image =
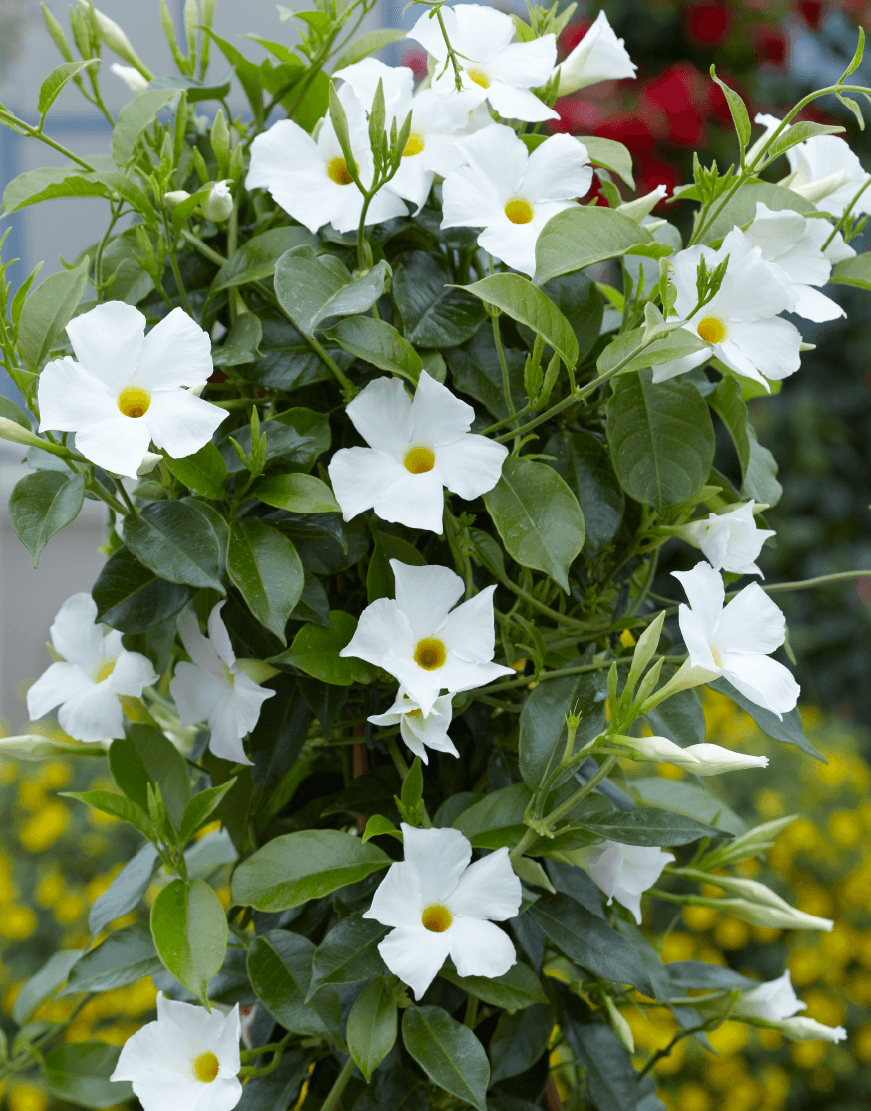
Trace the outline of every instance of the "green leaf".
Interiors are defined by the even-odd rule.
[[[336,501],[332,492],[325,482],[312,475],[301,473],[291,473],[275,476],[261,481],[252,488],[251,493],[265,503],[291,513],[340,513],[341,509]]]
[[[680,846],[702,838],[723,836],[723,831],[711,825],[666,809],[645,806],[629,811],[614,810],[610,811],[596,799],[596,807],[591,816],[572,814],[573,819],[581,824],[590,832],[604,839],[626,844],[647,847]]]
[[[256,520],[241,522],[237,520],[231,525],[227,561],[227,568],[230,578],[240,591],[249,609],[256,619],[285,644],[286,640],[284,633],[285,625],[301,596],[304,583],[303,566],[292,541],[270,525]]]
[[[741,498],[752,498],[758,502],[773,506],[779,502],[783,489],[776,477],[778,470],[778,465],[770,450],[759,443],[754,428],[748,422],[747,431],[749,439],[749,459],[741,491]]]
[[[616,174],[629,188],[634,189],[635,185],[632,172],[633,166],[631,153],[624,145],[614,140],[595,136],[576,136],[577,140],[585,146],[591,163],[604,168]]]
[[[210,885],[197,878],[189,883],[176,878],[160,891],[151,909],[151,931],[160,960],[170,973],[209,1010],[208,987],[210,979],[222,968],[226,951],[228,930],[225,914],[216,894]]]
[[[386,977],[381,976],[366,988],[354,1004],[348,1017],[346,1034],[349,1052],[368,1084],[373,1073],[394,1046],[397,1036],[397,1020],[398,1012],[391,985]]]
[[[236,904],[271,912],[289,909],[363,879],[367,876],[388,866],[392,861],[382,850],[351,835],[335,830],[304,830],[276,837],[239,865],[232,878],[232,897]]]
[[[747,109],[741,96],[733,89],[717,77],[715,73],[715,68],[712,64],[710,71],[711,77],[722,91],[726,99],[735,127],[741,149],[745,149],[751,138],[751,126]]]
[[[736,226],[745,228],[755,219],[757,203],[762,202],[773,211],[791,210],[804,215],[809,215],[816,211],[813,204],[800,195],[787,188],[765,182],[753,182],[741,186],[718,213],[713,222],[705,231],[702,237],[702,241],[709,244],[721,239]]]
[[[44,1072],[48,1089],[59,1099],[77,1106],[101,1111],[135,1098],[130,1082],[113,1082],[111,1077],[117,1066],[122,1047],[99,1041],[89,1042],[64,1043],[51,1050],[44,1059]]]
[[[555,435],[546,443],[544,454],[554,457],[551,464],[576,494],[584,516],[586,558],[594,558],[616,534],[622,521],[625,505],[624,493],[615,474],[606,445],[588,432],[563,432]]]
[[[93,790],[82,792],[60,792],[63,796],[77,799],[105,813],[131,824],[146,836],[150,834],[149,821],[147,816],[139,806],[125,796],[114,792],[102,790]]]
[[[624,1111],[634,1105],[638,1106],[638,1079],[629,1054],[610,1026],[603,1024],[582,1024],[568,1023],[565,1031],[570,1045],[584,1066],[588,1096],[595,1101],[595,1107],[601,1111]]]
[[[112,555],[102,569],[92,590],[92,595],[98,607],[98,620],[127,633],[138,633],[162,623],[183,608],[193,592],[189,587],[171,583],[157,577],[154,572],[143,567],[125,545]]]
[[[548,1001],[538,976],[529,966],[521,962],[517,962],[505,973],[497,977],[474,976],[462,977],[455,970],[447,967],[442,969],[440,974],[445,979],[480,999],[487,1004],[512,1010],[517,1010]]]
[[[161,110],[168,106],[169,102],[178,95],[178,91],[173,89],[145,90],[121,109],[113,134],[112,145],[112,156],[115,164],[123,170],[134,158],[138,144],[143,132],[152,124]]]
[[[174,744],[156,728],[141,723],[128,726],[128,736],[113,741],[109,753],[110,769],[118,787],[144,811],[148,811],[147,787],[149,783],[160,787],[161,797],[167,812],[177,830],[190,798],[190,785],[188,769],[184,758]]]
[[[226,794],[236,784],[236,779],[232,778],[227,782],[198,793],[192,798],[185,808],[180,825],[180,840],[183,844],[190,839],[193,835],[207,820],[213,812],[220,804]]]
[[[838,125],[827,125],[809,121],[800,121],[787,127],[771,145],[766,153],[769,159],[773,159],[799,143],[817,136],[843,133],[845,129]]]
[[[412,345],[390,323],[367,316],[352,316],[340,320],[325,336],[353,355],[381,369],[401,376],[416,384],[423,366],[422,359]]]
[[[566,715],[573,711],[581,716],[581,724],[574,739],[576,749],[596,737],[604,727],[606,694],[603,673],[592,673],[549,680],[536,686],[524,703],[520,718],[519,759],[521,773],[526,784],[533,789],[543,783],[561,762],[566,743]]]
[[[513,784],[488,793],[461,812],[454,820],[453,826],[465,835],[475,848],[498,848],[508,844],[516,844],[526,830],[523,819],[532,794],[525,784]]]
[[[184,458],[176,459],[165,456],[163,461],[170,473],[194,493],[214,501],[223,498],[228,477],[227,468],[215,444],[211,440],[195,453]]]
[[[301,245],[317,246],[318,238],[303,227],[296,226],[272,229],[255,236],[245,242],[222,266],[213,280],[209,292],[215,293],[228,288],[271,278],[274,274],[278,260],[287,252]]]
[[[335,71],[359,62],[373,53],[383,48],[405,39],[407,35],[405,31],[393,29],[379,29],[362,34],[349,44],[343,51],[336,60],[333,67]]]
[[[489,1043],[489,1052],[491,1063],[491,1084],[522,1074],[534,1065],[546,1052],[554,1026],[554,1016],[550,1007],[538,1004],[516,1013],[502,1013]]]
[[[603,350],[597,361],[597,368],[600,374],[607,373],[630,356],[634,356],[621,368],[620,375],[627,375],[632,371],[672,361],[708,348],[698,336],[684,328],[678,328],[644,346],[644,328],[639,328],[619,335]]]
[[[43,119],[67,83],[87,68],[100,64],[99,59],[92,58],[84,61],[63,63],[57,67],[47,76],[41,85],[37,109]]]
[[[9,756],[31,762],[39,762],[49,757],[60,757],[64,758],[72,756],[101,759],[105,756],[105,750],[98,746],[52,740],[40,734],[25,734],[0,738],[0,757]]]
[[[0,397],[0,416],[17,424],[28,431],[31,431],[31,421],[28,415],[19,406],[9,399],[5,397]]]
[[[797,708],[785,713],[782,720],[769,710],[759,706],[734,687],[725,678],[721,677],[708,684],[711,688],[727,696],[747,713],[765,734],[775,740],[792,745],[823,762],[827,762],[820,752],[805,738],[800,714]]]
[[[124,536],[127,547],[140,563],[161,578],[170,582],[200,588],[211,588],[223,595],[226,593],[220,579],[220,554],[218,541],[209,519],[201,513],[194,502],[169,500],[153,502],[145,506],[138,515],[126,518]]]
[[[534,904],[528,912],[544,932],[545,936],[568,957],[595,975],[616,983],[628,983],[650,997],[654,996],[653,988],[635,948],[602,919],[591,913],[567,895],[561,893],[556,895],[545,895]]]
[[[185,91],[188,104],[196,103],[208,100],[222,100],[230,92],[231,80],[229,75],[224,81],[205,83],[181,74],[171,75],[153,78],[148,84],[148,90],[168,90]]]
[[[71,970],[84,953],[83,949],[63,949],[51,955],[43,966],[22,985],[16,995],[12,1008],[12,1018],[20,1026],[27,1024],[34,1014],[46,1001],[54,996],[67,980]]]
[[[157,850],[149,843],[145,843],[112,881],[108,889],[101,894],[90,909],[89,926],[92,936],[96,937],[108,925],[136,908],[147,890],[157,859]]]
[[[450,1017],[442,1008],[433,1006],[409,1006],[404,1013],[402,1023],[403,1042],[407,1051],[433,1083],[465,1102],[472,1104],[479,1111],[486,1111],[486,1093],[490,1077],[490,1066],[483,1047],[471,1029]]]
[[[312,337],[323,322],[335,316],[348,316],[366,312],[382,294],[391,269],[383,259],[361,277],[354,280],[342,265],[328,265],[297,250],[285,252],[278,261],[275,272],[275,290],[282,307],[303,335]]]
[[[503,388],[503,374],[491,329],[481,329],[464,348],[452,348],[444,353],[451,372],[453,387],[481,402],[494,416],[501,420],[509,416]],[[524,391],[524,373],[525,355],[520,350],[508,347],[504,349],[512,397],[520,398]]]
[[[312,976],[308,997],[312,996],[327,984],[348,984],[364,982],[384,973],[384,963],[377,949],[377,945],[386,933],[386,928],[381,923],[363,917],[360,911],[344,918],[328,932],[316,951],[312,966]]]
[[[157,956],[149,929],[139,924],[135,924],[123,928],[109,936],[102,944],[83,955],[72,968],[62,996],[83,992],[102,992],[133,983],[145,976],[153,976],[162,970],[161,961]]]
[[[448,285],[452,278],[445,264],[435,256],[425,251],[412,251],[406,255],[393,276],[392,296],[401,317],[403,333],[406,339],[416,347],[442,348],[458,345],[471,338],[478,329],[485,316],[485,310],[480,300],[465,290]]]
[[[529,327],[557,352],[565,364],[573,368],[577,365],[579,354],[578,341],[569,322],[557,306],[543,291],[522,275],[510,273],[492,275],[470,285],[460,287],[480,298],[485,303],[496,306],[516,321]]]
[[[709,404],[720,417],[728,430],[735,447],[741,468],[742,476],[747,476],[751,450],[750,439],[747,426],[748,416],[747,406],[741,395],[741,387],[737,379],[731,376],[725,376],[718,384],[716,389],[707,398]]]
[[[356,682],[371,682],[372,670],[366,663],[354,657],[340,657],[339,652],[351,641],[357,626],[357,620],[345,611],[331,610],[329,615],[331,623],[330,629],[309,622],[299,630],[289,648],[282,654],[269,660],[276,665],[288,664],[313,677],[337,686],[349,686]]]
[[[576,497],[566,483],[551,466],[510,455],[505,461],[499,483],[484,498],[487,509],[494,521],[508,553],[523,566],[543,571],[552,578],[568,593],[568,571],[584,544],[584,518]]]
[[[88,282],[89,256],[85,255],[74,269],[61,271],[48,276],[26,299],[19,322],[18,339],[19,352],[26,368],[32,371],[38,371],[52,348],[59,340],[65,328],[78,307]]]
[[[575,273],[557,277],[542,286],[543,291],[556,304],[571,326],[579,345],[579,360],[587,355],[599,338],[603,314],[603,299],[594,282],[583,273]]]
[[[48,167],[22,173],[10,182],[3,193],[4,217],[27,206],[51,199],[92,196],[109,199],[116,191],[136,209],[141,212],[148,204],[144,195],[127,176],[117,171],[90,172],[74,167],[58,168]]]
[[[664,779],[660,777],[647,777],[633,780],[627,786],[629,794],[637,801],[647,805],[659,805],[715,826],[720,829],[738,835],[746,832],[746,824],[720,799],[710,794],[703,788],[692,783]]]
[[[693,497],[706,482],[712,465],[715,446],[714,430],[707,404],[692,384],[675,379],[653,385],[649,373],[622,376],[616,381],[612,395],[607,404],[607,435],[616,474],[627,494],[640,503],[651,505],[659,512]]]
[[[541,285],[555,277],[583,269],[591,264],[630,253],[639,245],[652,245],[654,241],[650,232],[629,217],[612,209],[600,206],[586,207],[575,206],[552,217],[541,231],[536,246],[536,263],[535,282]]]
[[[830,281],[837,284],[845,284],[871,291],[871,252],[866,252],[836,263],[832,271]]]
[[[233,45],[217,35],[210,28],[206,32],[219,48],[233,68],[250,104],[257,125],[262,128],[264,107],[263,102],[262,76],[260,67],[244,57]]]
[[[76,518],[83,505],[85,488],[84,476],[80,474],[65,474],[59,471],[42,470],[30,473],[18,481],[9,498],[9,515],[16,534],[31,554],[34,568],[38,567],[41,552],[50,538]]]
[[[286,1029],[292,1033],[326,1038],[344,1050],[340,1029],[341,1007],[337,987],[327,985],[310,1004],[305,1001],[309,990],[315,946],[309,939],[295,933],[279,930],[273,930],[254,938],[247,953],[247,971],[254,991],[269,1013]]]

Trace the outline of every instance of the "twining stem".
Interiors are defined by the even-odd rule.
[[[334,1111],[345,1088],[350,1080],[355,1068],[354,1059],[349,1056],[348,1060],[343,1067],[333,1086],[321,1106],[320,1111]]]
[[[409,774],[409,768],[398,746],[395,736],[391,736],[386,739],[386,746],[396,768],[403,782]]]

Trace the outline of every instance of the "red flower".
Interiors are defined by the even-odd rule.
[[[661,160],[651,153],[635,162],[634,173],[637,195],[642,196],[653,190],[660,185],[665,185],[670,196],[675,187],[682,183],[681,172],[675,164]]]
[[[688,35],[695,42],[707,45],[720,45],[728,35],[734,22],[734,15],[728,5],[720,0],[702,0],[683,9]]]
[[[759,24],[752,30],[752,36],[757,55],[760,62],[766,62],[781,66],[786,60],[786,39],[784,33],[777,24]]]
[[[815,30],[818,29],[821,19],[823,6],[820,0],[800,0],[797,6],[799,12],[809,27]]]
[[[418,48],[409,48],[404,50],[401,56],[401,64],[411,69],[416,79],[421,79],[427,74],[427,55],[426,51]]]
[[[642,88],[639,104],[643,116],[657,137],[686,147],[695,147],[704,144],[706,130],[704,116],[707,112],[709,104],[709,90],[703,78],[693,66],[686,62],[669,66],[659,76]]]

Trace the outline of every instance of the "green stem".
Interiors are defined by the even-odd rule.
[[[821,576],[806,580],[800,580],[768,585],[763,585],[762,589],[767,593],[775,593],[793,590],[804,589],[850,579],[871,577],[871,570],[850,570],[852,571],[839,572]],[[738,592],[732,592],[727,598],[735,597]]]
[[[3,110],[0,114],[0,122],[9,125],[8,121],[15,125],[13,129],[19,128],[29,137],[38,139],[70,159],[89,172],[96,172],[96,168],[81,158],[72,151],[57,142],[38,129],[31,126],[10,112]]]
[[[618,756],[612,754],[603,763],[597,772],[577,791],[553,811],[544,819],[549,829],[561,818],[570,811],[606,777],[617,763]]]
[[[138,516],[139,512],[135,506],[121,480],[116,485],[127,508],[130,515]]]
[[[516,412],[511,391],[509,372],[500,334],[499,319],[500,313],[495,310],[491,312],[492,325],[495,343],[502,371],[503,392],[511,421],[516,419]],[[505,438],[510,438],[515,432],[505,433]]]
[[[870,174],[858,191],[853,197],[820,250],[825,251],[831,243],[844,226],[853,208],[861,196],[868,188],[871,183],[871,176]]]
[[[390,756],[403,782],[409,774],[409,768],[402,754],[399,749],[395,736],[390,736],[385,742]]]
[[[227,261],[227,258],[207,244],[197,236],[186,229],[183,229],[180,236],[190,245],[206,257],[220,266],[224,265]]]
[[[313,337],[306,337],[309,343],[325,364],[326,364],[342,387],[345,397],[346,402],[351,400],[355,396],[358,391],[354,385],[329,355],[320,343]]]
[[[476,1023],[479,999],[473,995],[469,995],[463,1024],[473,1031]]]
[[[320,1111],[334,1111],[345,1088],[350,1080],[355,1068],[354,1059],[349,1056],[348,1060],[343,1067],[333,1086],[321,1106]]]

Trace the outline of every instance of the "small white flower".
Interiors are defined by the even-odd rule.
[[[676,859],[673,855],[655,847],[643,847],[627,845],[612,841],[606,841],[600,845],[565,854],[586,871],[607,898],[608,906],[615,900],[630,911],[639,925],[642,920],[640,904],[641,895],[656,883],[666,864]]]
[[[174,458],[185,458],[204,446],[228,413],[192,394],[186,387],[202,386],[213,372],[210,337],[180,308],[175,308],[145,336],[145,317],[136,308],[121,301],[109,301],[71,320],[66,329],[76,356],[48,363],[39,379],[40,430],[76,431],[76,448],[80,453],[109,472],[135,477],[152,441]]]
[[[779,1021],[775,1027],[790,1041],[807,1041],[822,1040],[837,1043],[847,1038],[847,1030],[841,1026],[831,1027],[805,1016],[797,1016]]]
[[[584,196],[591,186],[592,174],[586,147],[571,136],[563,134],[550,136],[531,153],[524,142],[508,126],[493,124],[459,140],[456,144],[469,165],[448,174],[443,185],[443,227],[484,227],[477,243],[486,251],[523,273],[534,276],[536,242],[545,224],[557,213],[574,206],[575,198]]]
[[[864,184],[866,187],[852,208],[854,214],[871,213],[871,179],[845,140],[836,135],[821,135],[812,137],[787,150],[786,154],[792,173],[780,183],[797,191],[831,178],[831,187],[824,196],[814,200],[816,207],[839,218]],[[775,116],[757,113],[754,121],[767,127],[761,141],[765,141],[781,123]]]
[[[797,1011],[805,1009],[806,1005],[799,1000],[794,991],[789,970],[786,970],[780,977],[772,981],[765,982],[754,988],[744,992],[734,1007],[732,1013],[744,1017],[752,1017],[768,1021],[776,1022],[794,1016]]]
[[[241,740],[257,725],[263,702],[276,694],[256,684],[238,667],[227,630],[219,614],[225,602],[219,602],[211,611],[208,621],[208,639],[200,632],[196,617],[189,611],[184,611],[178,618],[178,627],[182,642],[192,662],[180,662],[170,683],[170,693],[176,705],[182,727],[187,728],[207,719],[211,733],[209,747],[215,756],[238,763],[249,764]]]
[[[266,188],[282,209],[313,233],[328,223],[340,232],[357,230],[362,212],[363,196],[352,179],[330,117],[326,116],[315,129],[316,138],[290,119],[281,120],[254,138],[245,188]],[[349,84],[344,84],[338,94],[347,116],[350,143],[358,176],[367,189],[372,183],[374,171],[365,108]],[[386,185],[374,197],[367,211],[367,224],[374,225],[394,217],[407,215],[406,204]]]
[[[355,427],[370,446],[341,449],[335,453],[328,468],[335,495],[346,521],[373,507],[380,519],[439,533],[443,532],[444,487],[469,501],[491,490],[499,480],[507,449],[488,438],[468,432],[474,418],[474,409],[422,370],[413,402],[398,378],[380,378],[369,383],[345,410]]]
[[[768,757],[758,757],[733,751],[714,744],[700,743],[683,748],[666,738],[657,736],[639,738],[625,737],[615,738],[621,746],[630,748],[639,755],[650,760],[675,765],[699,776],[717,775],[728,771],[743,770],[754,767],[768,767]]]
[[[239,1008],[237,1004],[226,1018],[217,1008],[208,1013],[205,1008],[167,999],[159,992],[157,998],[157,1020],[144,1025],[125,1043],[111,1080],[130,1081],[144,1111],[232,1111],[240,1101],[244,1090],[237,1076],[241,1068]]]
[[[409,111],[412,115],[411,132],[405,148],[399,170],[389,183],[389,189],[413,203],[418,211],[426,201],[436,174],[442,177],[462,164],[462,157],[455,140],[469,128],[471,114],[478,101],[474,94],[465,92],[444,94],[425,88],[412,97],[413,73],[406,67],[389,67],[374,59],[368,58],[333,74],[334,78],[341,78],[351,86],[364,105],[371,105],[380,79],[384,92],[387,115],[386,128],[389,135],[392,120],[396,121],[397,129],[401,128]]]
[[[233,210],[234,203],[229,187],[230,181],[226,179],[213,184],[209,194],[201,205],[201,211],[205,218],[214,222],[222,222],[228,219]]]
[[[712,513],[705,519],[690,522],[674,529],[675,533],[687,542],[701,549],[708,562],[716,569],[742,575],[755,574],[764,577],[755,562],[767,538],[775,535],[775,530],[764,530],[757,528],[753,512],[754,504],[752,500],[726,513]]]
[[[149,660],[143,655],[123,649],[121,631],[112,630],[105,634],[101,625],[96,624],[97,606],[90,594],[82,592],[72,596],[62,605],[50,629],[52,645],[65,662],[54,662],[27,691],[27,706],[30,719],[37,720],[59,705],[58,721],[65,732],[79,741],[93,743],[124,736],[121,696],[139,698],[144,687],[152,685],[157,677]]]
[[[559,114],[551,109],[529,90],[546,84],[556,61],[556,35],[549,34],[527,42],[512,42],[516,29],[510,16],[491,7],[474,4],[460,4],[452,8],[444,6],[440,10],[452,47],[460,58],[462,87],[475,95],[477,103],[487,101],[503,118],[534,121],[559,118]],[[420,43],[437,61],[432,87],[438,92],[447,93],[455,89],[455,72],[448,58],[446,43],[438,22],[430,13],[424,13],[406,36]]]
[[[631,60],[624,46],[624,40],[617,37],[610,25],[603,9],[579,43],[553,74],[559,76],[558,92],[560,96],[568,95],[588,86],[602,81],[634,78],[637,67]]]
[[[408,747],[424,764],[428,764],[427,747],[459,757],[458,753],[447,732],[452,720],[452,696],[448,694],[438,698],[429,713],[425,714],[420,706],[401,685],[394,703],[386,713],[369,717],[368,721],[376,725],[389,726],[399,725],[402,738]]]
[[[679,626],[690,656],[675,677],[675,690],[692,682],[681,682],[681,672],[685,671],[687,679],[705,682],[722,675],[737,689],[755,703],[769,710],[780,718],[795,707],[801,689],[790,672],[784,665],[768,657],[785,640],[785,619],[783,613],[756,582],[745,587],[724,608],[725,592],[721,574],[705,562],[699,562],[690,572],[672,572],[684,588],[689,602],[679,606]]]
[[[790,280],[783,270],[766,262],[759,247],[750,247],[740,229],[734,229],[728,249],[725,244],[716,250],[699,244],[681,251],[674,257],[675,315],[685,318],[683,326],[708,344],[709,349],[653,367],[653,382],[660,382],[685,372],[715,356],[732,371],[768,387],[766,379],[781,380],[799,369],[801,336],[795,326],[777,315],[790,308],[793,301]],[[719,290],[710,301],[694,312],[697,301],[697,269],[703,256],[710,272],[728,256],[730,261]]]
[[[394,927],[377,948],[389,969],[412,988],[417,999],[421,998],[449,955],[460,976],[500,977],[516,963],[516,952],[508,935],[492,923],[515,917],[521,904],[521,885],[510,864],[507,848],[501,848],[471,864],[472,844],[457,830],[446,828],[417,829],[403,823],[404,862],[393,864],[375,894],[370,908],[363,916]]]
[[[144,76],[132,66],[125,66],[118,63],[112,63],[110,68],[113,73],[125,82],[130,90],[136,95],[144,91],[148,87],[148,82]]]
[[[356,657],[383,668],[399,680],[424,713],[430,714],[442,690],[454,693],[480,687],[501,676],[515,674],[512,669],[492,662],[495,649],[493,594],[496,586],[489,586],[469,600],[452,609],[465,590],[462,579],[448,568],[436,565],[419,567],[390,560],[396,584],[396,599],[379,598],[364,610],[351,642],[338,654]]]

